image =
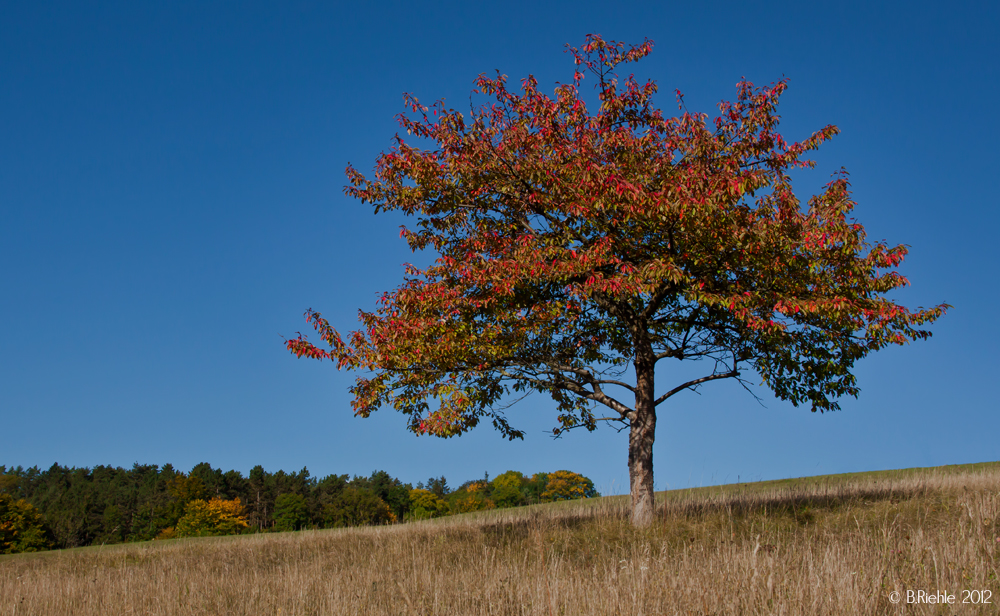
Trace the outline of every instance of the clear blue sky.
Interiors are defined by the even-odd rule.
[[[410,483],[444,474],[452,485],[490,473],[569,469],[587,474],[604,493],[627,490],[626,437],[608,429],[550,440],[555,412],[543,398],[531,398],[508,413],[528,437],[510,444],[486,426],[455,440],[419,439],[404,430],[404,418],[387,409],[366,420],[353,417],[348,403],[352,374],[287,354],[281,339],[307,327],[300,315],[312,306],[344,331],[353,328],[358,308],[372,309],[377,293],[395,287],[411,254],[398,236],[399,217],[379,216],[341,194],[347,162],[369,171],[378,153],[390,147],[404,91],[466,107],[475,75],[499,69],[516,82],[531,72],[547,87],[569,80],[573,66],[563,47],[593,32],[621,41],[655,40],[654,53],[635,70],[661,84],[661,107],[674,110],[673,89],[683,90],[689,109],[711,112],[743,76],[759,84],[789,78],[781,109],[785,137],[798,140],[830,122],[843,131],[817,154],[817,170],[797,177],[799,196],[812,195],[841,165],[851,171],[859,219],[873,238],[912,246],[902,271],[914,284],[896,297],[908,305],[954,304],[929,341],[883,351],[858,365],[862,397],[843,401],[843,412],[821,415],[778,402],[762,390],[766,408],[725,382],[682,397],[660,411],[655,456],[656,488],[1000,459],[998,444],[997,193],[1000,12],[994,2],[835,3],[573,2],[356,3],[6,3],[0,21],[0,364],[0,464],[28,466],[167,463],[187,470],[200,461],[245,473],[258,462],[266,468],[366,475],[379,468]]]

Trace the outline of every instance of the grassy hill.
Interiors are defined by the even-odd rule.
[[[627,495],[485,512],[404,525],[145,543],[0,557],[0,614],[795,614],[1000,614],[1000,462],[825,476],[660,492],[657,521],[651,529],[633,530],[627,520]],[[919,590],[955,594],[955,605],[906,602]]]

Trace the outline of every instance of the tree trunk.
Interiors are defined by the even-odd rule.
[[[655,504],[653,474],[653,448],[656,419],[654,401],[654,361],[642,361],[637,359],[635,364],[637,380],[635,414],[631,421],[629,437],[629,470],[632,507],[631,520],[634,527],[647,527],[653,522]]]

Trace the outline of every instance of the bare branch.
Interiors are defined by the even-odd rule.
[[[604,421],[609,423],[613,421],[623,424],[620,426],[610,426],[618,432],[620,432],[630,427],[630,423],[629,420],[623,417],[605,417],[594,419],[595,423],[599,421]],[[566,427],[556,428],[553,431],[553,439],[557,439],[561,438],[562,434],[572,429],[583,427],[587,425],[582,423]]]
[[[633,386],[623,382],[615,380],[597,380],[591,382],[598,385],[607,385],[607,384],[619,386],[633,392],[634,393],[637,389]]]
[[[738,371],[734,370],[729,372],[710,375],[702,378],[692,380],[672,389],[654,401],[654,407],[660,404],[670,397],[686,389],[691,388],[706,382],[728,378],[738,377],[740,374]]]

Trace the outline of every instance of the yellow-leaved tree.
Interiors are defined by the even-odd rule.
[[[579,474],[565,470],[561,470],[548,474],[547,478],[546,489],[541,496],[543,502],[584,498],[599,496],[595,489],[591,480]]]
[[[448,515],[449,511],[448,503],[431,491],[417,488],[409,491],[411,505],[410,512],[410,517],[414,519],[426,519]]]
[[[510,470],[496,477],[492,481],[492,499],[499,508],[512,507],[524,504],[526,499],[522,491],[522,487],[526,480],[523,474],[517,471]]]
[[[492,509],[496,508],[496,504],[480,490],[469,490],[462,492],[456,492],[449,500],[449,508],[452,514],[457,514]]]
[[[228,500],[217,498],[213,498],[208,501],[197,499],[191,501],[186,505],[184,514],[178,522],[174,534],[178,537],[194,537],[215,536],[236,534],[249,525],[244,514],[244,508],[239,498]]]
[[[44,525],[42,517],[35,507],[23,499],[16,499],[11,495],[0,492],[0,554],[4,554],[45,550],[51,547]]]

